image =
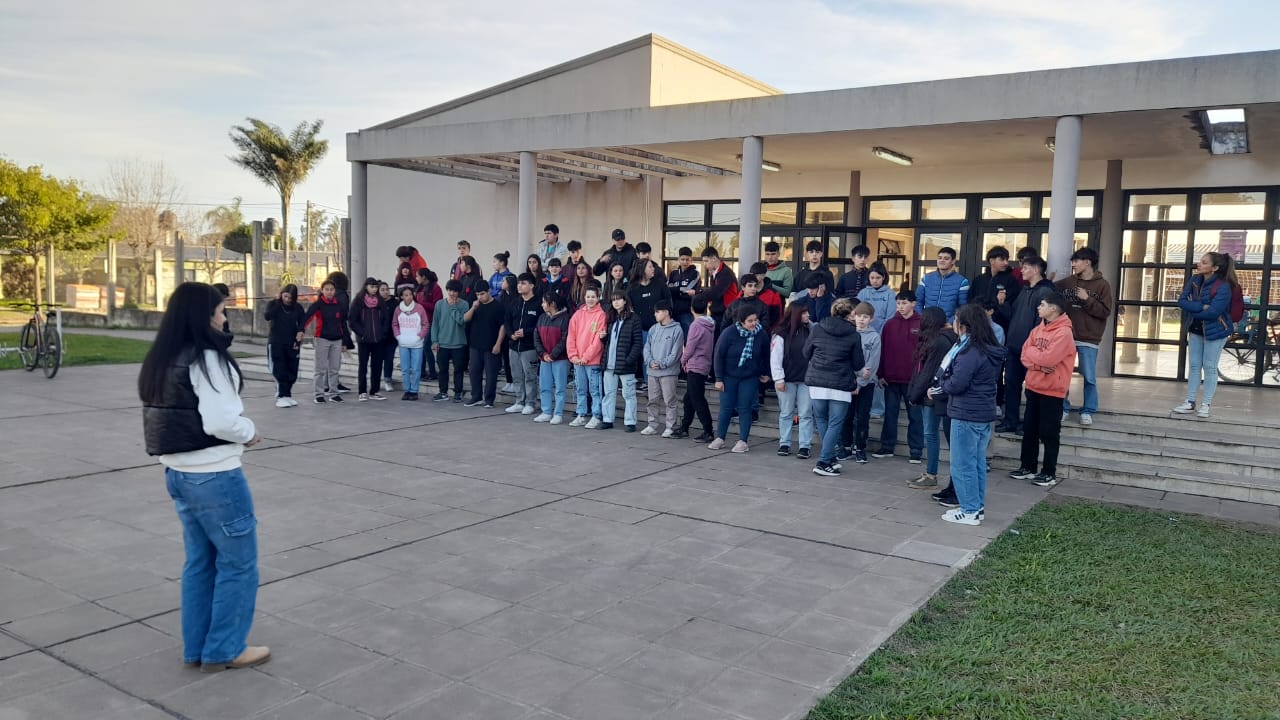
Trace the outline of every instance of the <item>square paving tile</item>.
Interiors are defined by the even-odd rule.
[[[528,705],[544,705],[553,698],[596,675],[594,671],[544,655],[531,652],[523,652],[499,661],[469,678],[466,683]]]
[[[399,655],[401,659],[453,678],[463,679],[491,663],[516,653],[521,648],[507,641],[463,630],[456,630],[433,639],[429,642],[405,648]]]
[[[568,691],[547,704],[548,709],[575,720],[600,720],[606,716],[611,720],[638,720],[651,717],[673,703],[672,698],[608,676],[599,676]]]
[[[830,684],[833,678],[843,679],[849,673],[851,661],[849,656],[829,652],[782,640],[775,639],[765,643],[738,662],[738,666],[811,687],[820,689]]]
[[[566,627],[574,621],[569,619],[518,606],[514,606],[485,619],[478,621],[467,626],[468,630],[505,640],[519,646],[527,646]]]
[[[73,668],[40,652],[30,652],[0,661],[0,701],[5,701],[9,699],[75,680],[84,676]]]
[[[722,662],[731,663],[770,638],[769,636],[702,618],[695,618],[660,637],[657,642],[663,645]]]
[[[421,601],[409,604],[403,609],[416,614],[420,614],[439,621],[456,626],[462,626],[492,615],[510,607],[509,603],[462,589],[452,589]]]
[[[532,649],[587,668],[606,669],[619,663],[648,646],[648,642],[634,636],[584,623],[575,623],[569,627],[535,644]]]
[[[516,720],[524,717],[528,711],[527,707],[461,683],[456,683],[439,693],[393,716],[391,720],[438,720],[444,718],[451,720]]]
[[[727,668],[725,664],[661,645],[654,645],[609,671],[609,674],[640,686],[659,692],[677,696],[685,695],[701,687]]]
[[[800,715],[804,708],[812,707],[818,695],[810,688],[741,668],[730,668],[695,695],[693,699],[737,714],[750,720],[775,720]]]
[[[425,696],[449,685],[449,680],[432,672],[408,664],[387,659],[320,687],[316,692],[325,698],[377,717],[385,717],[414,703]]]
[[[40,615],[34,615],[10,623],[4,626],[6,631],[34,645],[45,646],[64,641],[71,638],[90,634],[109,627],[114,627],[130,622],[129,618],[92,603],[83,602]]]
[[[313,689],[346,675],[363,669],[382,660],[382,656],[335,638],[321,635],[286,649],[274,647],[272,660],[261,667],[260,671],[305,688]]]
[[[188,717],[203,720],[242,720],[263,710],[283,703],[302,694],[302,690],[294,685],[254,670],[219,673],[205,676],[204,680],[190,684],[157,699],[161,704]]]
[[[51,651],[56,655],[90,671],[95,672],[163,649],[174,649],[176,654],[180,656],[179,643],[174,638],[139,623],[135,623],[86,637],[54,647]]]

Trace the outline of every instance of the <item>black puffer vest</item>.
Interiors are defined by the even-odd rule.
[[[146,453],[154,456],[194,451],[231,442],[208,435],[204,432],[196,395],[190,377],[195,351],[185,351],[168,370],[160,401],[143,406],[143,418]],[[221,367],[211,367],[209,372],[224,372]],[[197,366],[193,372],[203,372]]]

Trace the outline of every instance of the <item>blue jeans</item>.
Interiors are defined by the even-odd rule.
[[[182,525],[186,558],[183,569],[181,590],[182,600],[181,624],[184,662],[223,663],[233,660],[243,652],[254,615],[259,578],[257,560],[256,521],[251,494],[242,469],[205,473],[188,473],[166,468],[166,485]]]
[[[940,455],[940,441],[950,433],[940,433],[939,429],[945,424],[949,426],[949,421],[943,414],[936,412],[934,406],[921,406],[921,412],[924,428],[923,432],[926,448],[926,472],[936,475],[938,471]]]
[[[873,402],[871,409],[871,417],[883,417],[885,410],[885,396],[884,389],[877,384],[874,391]]]
[[[683,337],[687,338],[689,330],[694,320],[694,315],[690,312],[685,312],[677,315],[675,319],[681,326],[683,333]]]
[[[400,346],[400,362],[404,388],[404,392],[416,394],[419,390],[422,368],[424,347],[411,348]]]
[[[716,438],[725,438],[734,410],[738,410],[739,432],[739,439],[744,442],[748,441],[752,418],[752,405],[756,400],[760,382],[757,376],[745,377],[726,376],[718,379],[723,383],[724,389],[722,393],[717,425]]]
[[[925,444],[923,435],[921,406],[906,403],[907,387],[907,383],[889,383],[884,387],[885,405],[880,442],[880,447],[892,452],[896,449],[898,434],[898,417],[902,404],[906,404],[908,418],[907,441],[910,457],[917,458],[922,456]]]
[[[602,418],[601,406],[602,400],[602,384],[603,374],[600,366],[573,365],[575,383],[576,401],[576,415],[585,417],[590,414],[597,418]],[[590,406],[587,404],[590,397]]]
[[[1218,381],[1217,369],[1221,352],[1226,344],[1227,338],[1210,341],[1200,335],[1188,333],[1188,356],[1189,364],[1187,400],[1194,403],[1201,383],[1202,370],[1204,389],[1203,405],[1211,405]]]
[[[837,400],[812,399],[811,403],[817,432],[821,438],[822,445],[819,462],[826,463],[833,463],[839,449],[839,439],[844,420],[851,403]]]
[[[1077,360],[1083,382],[1083,389],[1084,401],[1079,411],[1083,414],[1095,414],[1099,406],[1096,367],[1097,363],[1098,349],[1077,343],[1075,346],[1077,355]],[[1069,398],[1070,394],[1070,388],[1063,400],[1063,411],[1069,413],[1072,409]]]
[[[779,428],[779,446],[790,446],[790,438],[794,415],[799,415],[799,421],[797,439],[799,448],[811,448],[814,426],[812,410],[808,386],[802,383],[787,382],[785,386],[786,390],[777,393],[780,407]]]
[[[991,424],[956,420],[952,420],[951,425],[949,446],[951,450],[950,464],[951,484],[963,510],[967,513],[976,513],[985,507],[985,494],[987,482],[987,466],[986,449],[992,433]]]
[[[542,412],[557,416],[562,416],[564,409],[568,374],[570,362],[566,359],[549,362],[541,361],[539,371],[540,395],[542,408]],[[553,390],[554,392],[554,406],[553,403]]]
[[[605,370],[603,379],[602,420],[607,423],[613,423],[616,417],[618,386],[620,380],[624,402],[624,425],[637,425],[637,407],[636,390],[637,382],[635,373],[619,374],[612,370]]]

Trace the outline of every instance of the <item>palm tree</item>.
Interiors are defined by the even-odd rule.
[[[289,261],[288,220],[290,203],[296,186],[303,182],[329,148],[329,141],[316,138],[324,124],[322,120],[301,123],[287,136],[280,127],[249,116],[249,127],[233,126],[229,136],[240,153],[230,158],[233,162],[249,171],[260,180],[278,191],[281,202],[284,271],[288,273]]]

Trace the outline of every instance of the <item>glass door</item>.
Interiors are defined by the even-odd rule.
[[[852,266],[851,254],[854,247],[866,244],[866,228],[862,227],[840,226],[829,226],[822,229],[820,238],[816,235],[811,238],[805,238],[805,243],[812,239],[820,239],[824,246],[824,258],[836,281]]]
[[[972,271],[966,272],[961,262],[965,257],[965,232],[963,227],[939,227],[926,229],[916,229],[916,256],[915,275],[912,279],[912,288],[918,287],[924,275],[937,267],[936,257],[941,249],[950,248],[956,252],[957,270],[967,277],[972,277]]]

